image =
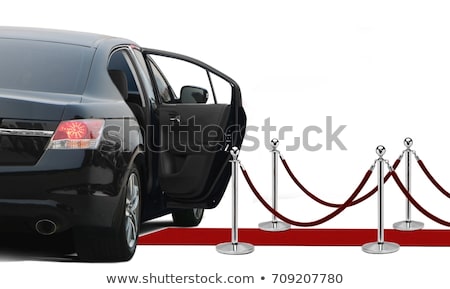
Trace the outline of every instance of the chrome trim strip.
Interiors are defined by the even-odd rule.
[[[22,136],[29,137],[27,136],[34,137],[52,137],[54,131],[36,130],[16,129],[10,129],[0,128],[0,137],[1,135],[12,136]]]

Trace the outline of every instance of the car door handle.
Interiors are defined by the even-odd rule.
[[[170,116],[169,119],[173,126],[174,125],[176,124],[179,125],[181,121],[181,119],[180,115],[172,115],[174,116]]]

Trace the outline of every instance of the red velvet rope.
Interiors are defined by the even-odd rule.
[[[300,182],[295,176],[288,165],[285,159],[281,158],[281,160],[287,172],[296,185],[308,196],[315,201],[325,206],[337,208],[342,206],[344,204],[337,204],[328,202],[323,200],[316,196],[303,186]],[[369,198],[377,192],[378,186],[376,186],[368,193],[360,198],[355,200],[349,204],[349,206],[353,206],[362,202]],[[395,170],[398,166],[402,158],[398,158],[395,162],[393,166]],[[384,182],[385,182],[391,177],[391,173],[389,171],[384,178]]]
[[[450,198],[450,193],[447,192],[434,178],[427,169],[422,161],[423,160],[418,160],[417,162],[425,174],[428,178],[438,190],[442,193],[448,198]]]
[[[251,180],[246,170],[241,166],[241,170],[249,186],[257,198],[263,205],[269,211],[275,216],[281,220],[285,222],[295,226],[306,227],[310,227],[322,224],[330,220],[336,216],[348,207],[353,201],[360,192],[365,185],[372,174],[372,170],[368,170],[365,175],[361,182],[356,189],[352,195],[348,198],[344,204],[343,204],[337,209],[328,215],[318,220],[310,222],[298,222],[288,218],[278,212],[271,207],[264,199],[258,191]]]
[[[403,184],[398,176],[395,171],[392,171],[392,174],[393,178],[401,190],[410,202],[412,204],[423,214],[432,220],[442,225],[450,227],[450,222],[448,222],[432,214],[420,205],[411,195]]]

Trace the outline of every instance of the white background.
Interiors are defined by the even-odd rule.
[[[102,33],[131,39],[143,46],[178,52],[203,60],[234,78],[241,86],[249,125],[261,127],[270,116],[272,125],[294,127],[281,143],[280,149],[299,178],[311,190],[329,201],[340,202],[349,196],[376,157],[374,148],[381,143],[387,148],[386,157],[392,164],[404,148],[403,139],[408,136],[414,139],[414,148],[444,188],[450,188],[448,173],[448,109],[446,99],[450,94],[450,5],[443,1],[151,1],[57,1],[39,0],[2,3],[0,25],[46,27]],[[106,284],[105,275],[124,274],[233,274],[254,275],[259,280],[257,284],[236,286],[254,288],[271,283],[271,273],[340,273],[344,275],[344,283],[340,285],[309,284],[308,287],[375,288],[382,286],[430,286],[434,288],[447,288],[447,271],[445,267],[450,255],[449,247],[421,248],[403,247],[395,254],[378,256],[363,253],[359,247],[257,247],[254,253],[244,256],[226,256],[216,253],[214,246],[140,246],[131,262],[115,264],[93,264],[32,260],[4,257],[0,263],[0,281],[2,288],[22,288],[29,286],[52,288],[105,288],[122,286]],[[293,143],[294,137],[301,137],[304,127],[315,125],[325,130],[325,116],[333,116],[333,131],[340,125],[347,125],[339,137],[348,149],[344,151],[334,145],[332,149],[309,152],[303,148],[285,153],[285,146]],[[280,211],[296,220],[307,221],[319,218],[330,212],[309,200],[291,183],[280,167]],[[252,132],[262,145],[255,151],[242,153],[240,158],[260,189],[270,200],[270,155],[263,145],[264,134]],[[450,220],[450,201],[436,191],[414,163],[413,180],[413,193],[424,206],[443,219]],[[376,198],[371,199],[319,227],[326,228],[376,228]],[[270,216],[250,193],[241,176],[240,181],[240,227],[255,228],[259,222],[269,220]],[[386,227],[404,218],[404,198],[391,180],[386,186]],[[229,190],[219,207],[207,212],[201,227],[230,227],[230,194]],[[444,229],[413,209],[413,218],[425,222],[426,228]],[[325,134],[312,134],[310,144],[325,143]],[[291,288],[306,284],[277,284],[276,288]],[[158,285],[163,288],[195,287],[187,285]],[[158,286],[153,284],[121,285],[135,287]],[[266,276],[267,281],[260,281],[258,276]],[[372,177],[369,188],[376,184]],[[276,132],[269,137],[279,137]]]

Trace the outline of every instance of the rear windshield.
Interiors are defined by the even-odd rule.
[[[49,42],[11,39],[0,39],[0,88],[72,94],[83,94],[94,52],[93,48],[68,44]]]

